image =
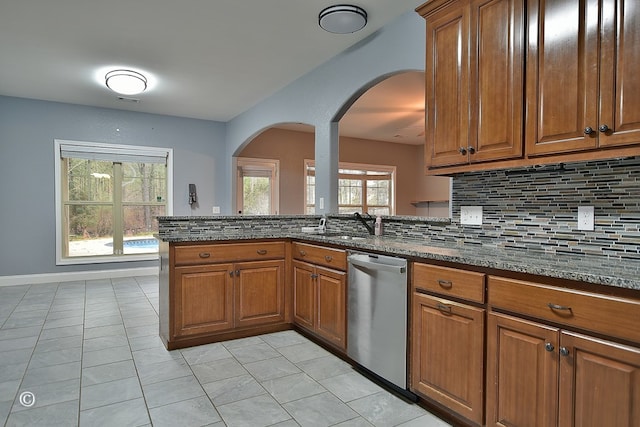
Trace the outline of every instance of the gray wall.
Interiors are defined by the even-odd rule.
[[[330,175],[321,173],[329,169],[324,163],[331,161],[329,153],[331,143],[326,130],[330,123],[339,120],[346,109],[365,91],[386,77],[402,71],[415,70],[424,70],[425,56],[425,21],[415,11],[410,10],[366,39],[338,55],[300,78],[257,105],[228,122],[227,137],[227,156],[230,158],[240,152],[242,147],[263,130],[276,124],[295,122],[312,125],[316,127],[315,157],[318,174],[316,178],[316,196],[331,200],[327,186],[335,184],[337,195],[337,180],[332,184]],[[227,206],[231,208],[233,195],[230,185],[226,193]],[[230,163],[226,174],[229,180],[234,180]],[[335,171],[337,175],[337,149],[335,155]],[[230,208],[222,213],[231,213]]]
[[[225,175],[224,141],[225,127],[223,123],[74,105],[0,96],[0,195],[2,202],[0,209],[0,223],[3,227],[0,251],[0,276],[91,270],[117,269],[156,266],[157,261],[100,264],[71,266],[55,266],[54,153],[54,139],[61,139],[174,148],[174,215],[211,214],[211,207],[218,202],[229,184]],[[187,203],[188,183],[195,183],[198,189],[200,207],[192,210]]]

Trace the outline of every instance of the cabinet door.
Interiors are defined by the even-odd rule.
[[[340,271],[327,269],[320,267],[316,267],[317,308],[316,325],[316,333],[341,349],[346,349],[346,273]]]
[[[426,101],[426,146],[425,153],[427,166],[442,166],[468,163],[468,154],[466,150],[469,144],[469,18],[468,1],[457,1],[440,11],[426,17],[427,35],[425,73]],[[465,150],[464,155],[459,151],[461,147]]]
[[[193,267],[175,267],[174,324],[174,333],[175,337],[220,331],[233,328],[233,280],[231,276],[232,265],[228,264]]]
[[[488,317],[487,348],[486,426],[544,427],[557,425],[558,403],[558,348],[559,332],[556,328],[500,314],[490,313]]]
[[[469,156],[471,162],[506,159],[519,157],[523,154],[524,36],[524,0],[472,0],[471,5],[470,58],[471,70],[470,80],[471,114],[469,145],[476,148]]]
[[[314,326],[315,300],[315,293],[314,266],[303,262],[293,261],[293,296],[294,304],[293,315],[295,323],[308,329],[313,330]]]
[[[610,130],[599,134],[599,145],[603,147],[636,144],[640,143],[640,79],[637,74],[640,67],[640,10],[636,1],[628,0],[602,0],[602,8],[601,17],[602,21],[600,59],[600,119],[597,126],[607,125]]]
[[[621,345],[581,335],[563,331],[560,338],[561,346],[569,352],[560,356],[560,411],[559,426],[607,426],[628,427],[640,425],[640,349]]]
[[[284,261],[258,261],[254,262],[239,263],[235,265],[235,295],[236,327],[256,325],[284,321]]]
[[[597,147],[598,67],[598,0],[533,0],[529,3],[528,18],[527,91],[526,95],[527,105],[526,130],[527,153],[531,155],[578,151]],[[585,134],[585,127],[592,127],[593,133]]]
[[[414,391],[434,400],[478,424],[483,424],[483,414],[484,316],[485,310],[414,292],[412,315],[412,351],[411,386]]]

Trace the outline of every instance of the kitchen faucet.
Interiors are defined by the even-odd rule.
[[[374,235],[374,230],[373,226],[369,225],[367,221],[357,212],[354,213],[355,218],[359,220],[366,228],[368,231],[370,235]],[[374,221],[374,219],[367,213],[368,216],[370,220]]]

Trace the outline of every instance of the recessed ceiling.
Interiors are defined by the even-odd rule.
[[[363,30],[352,34],[331,34],[318,27],[318,12],[335,3],[330,1],[252,0],[205,1],[201,0],[112,0],[108,1],[86,0],[3,1],[0,16],[0,95],[21,97],[221,121],[228,121],[345,49],[363,39],[400,15],[421,5],[421,0],[369,0],[358,4],[368,12],[368,24]],[[139,103],[122,101],[102,83],[104,69],[123,68],[145,72],[150,88],[136,97]]]

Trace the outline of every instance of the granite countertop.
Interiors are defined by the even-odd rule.
[[[455,245],[437,241],[397,239],[388,237],[360,236],[356,239],[346,239],[337,233],[326,234],[328,235],[285,232],[274,229],[272,231],[256,233],[213,234],[157,236],[160,240],[172,243],[181,242],[192,242],[259,239],[272,238],[289,238],[337,245],[358,250],[382,252],[393,255],[437,260],[488,268],[577,281],[621,288],[640,290],[640,263],[632,260],[609,259],[599,256],[576,254],[555,254],[511,248],[504,248],[487,245],[470,244]]]

